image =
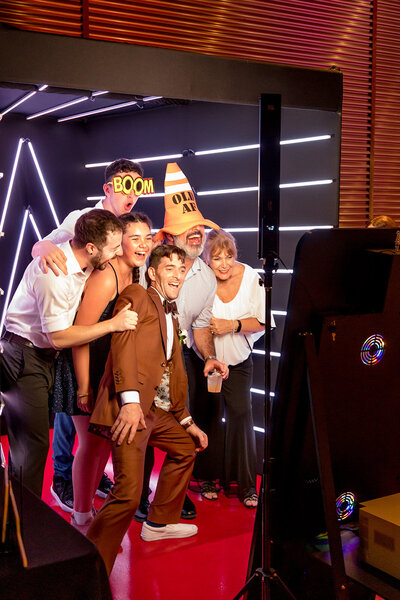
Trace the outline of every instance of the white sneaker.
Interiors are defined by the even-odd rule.
[[[145,522],[144,521],[141,532],[141,538],[145,541],[154,541],[173,538],[184,538],[193,536],[197,534],[198,528],[196,525],[179,523],[175,524],[168,524],[162,527],[154,527]]]
[[[73,513],[72,511],[70,524],[84,535],[86,535],[88,529],[98,511],[93,506],[91,512],[92,512],[91,516],[88,517],[84,524],[79,524],[76,522],[74,512]]]

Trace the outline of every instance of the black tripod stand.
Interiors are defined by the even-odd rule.
[[[257,593],[253,597],[269,600],[271,595],[272,586],[278,586],[289,599],[297,600],[275,570],[271,567],[271,548],[270,531],[271,507],[270,498],[271,488],[270,484],[271,478],[271,452],[270,448],[271,440],[271,361],[270,357],[271,347],[271,300],[272,282],[275,260],[272,254],[264,259],[264,283],[266,300],[265,305],[265,335],[264,339],[265,357],[265,389],[264,422],[265,427],[264,442],[263,470],[259,498],[260,505],[257,516],[261,515],[261,566],[254,569],[252,574],[243,587],[233,600],[238,600],[251,590],[257,589]],[[254,555],[257,536],[257,518],[256,520],[250,556]]]
[[[261,94],[259,117],[259,140],[260,144],[259,159],[259,222],[258,257],[263,259],[265,298],[265,335],[264,339],[265,359],[264,449],[262,477],[257,514],[254,530],[248,570],[249,577],[246,583],[233,600],[237,600],[252,591],[258,586],[258,593],[255,597],[267,600],[271,598],[271,585],[280,587],[288,598],[296,599],[271,565],[271,541],[270,537],[271,507],[270,497],[271,491],[271,369],[271,297],[273,273],[279,252],[280,180],[280,148],[281,96],[274,94]],[[259,546],[257,537],[259,530],[261,535],[261,565],[254,569],[255,560],[255,548]]]

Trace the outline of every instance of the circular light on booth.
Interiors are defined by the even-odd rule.
[[[339,521],[343,521],[347,518],[353,513],[356,499],[354,493],[350,492],[345,492],[339,496],[336,500],[336,508],[338,519]]]
[[[374,334],[365,340],[362,346],[360,354],[362,362],[366,365],[370,366],[378,364],[382,360],[385,350],[385,342],[383,336],[378,334]]]

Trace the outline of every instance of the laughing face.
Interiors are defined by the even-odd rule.
[[[151,232],[147,224],[142,222],[134,222],[128,224],[122,240],[123,257],[131,267],[139,267],[144,265],[149,254],[152,248],[152,237]]]
[[[122,256],[122,250],[121,243],[122,239],[122,233],[119,231],[108,232],[106,240],[106,244],[99,250],[94,244],[90,244],[90,264],[95,269],[104,270],[109,261],[117,256]]]
[[[111,181],[104,184],[103,189],[106,197],[103,203],[103,207],[107,210],[111,211],[114,215],[119,216],[130,212],[135,205],[139,197],[135,194],[133,186],[128,193],[120,192],[115,192],[114,189],[113,182]],[[115,175],[122,178],[127,175],[130,175],[134,180],[140,177],[140,174],[134,171],[127,173],[119,173]]]
[[[215,275],[220,281],[224,281],[229,280],[233,273],[233,269],[235,262],[235,254],[223,248],[218,250],[212,255],[209,263]]]
[[[185,251],[189,259],[194,259],[202,253],[204,245],[205,237],[204,225],[197,225],[192,228],[177,236],[173,236],[174,244]]]
[[[157,267],[149,267],[148,272],[153,287],[160,293],[162,297],[169,301],[174,300],[177,298],[185,277],[186,270],[185,266],[180,257],[173,253],[170,257],[162,257]]]

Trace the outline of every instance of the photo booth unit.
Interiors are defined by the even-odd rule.
[[[386,521],[396,523],[400,512],[399,389],[400,385],[399,308],[400,270],[399,236],[396,230],[339,230],[307,232],[297,246],[279,369],[272,415],[271,537],[274,545],[274,564],[298,598],[375,598],[376,593],[388,600],[400,598],[400,581],[391,576],[397,572],[380,562],[368,558],[368,552],[359,550],[359,511],[374,512],[374,500],[389,497],[391,509],[382,514]],[[395,535],[378,538],[377,545],[385,546],[392,563],[400,563],[400,547]]]

